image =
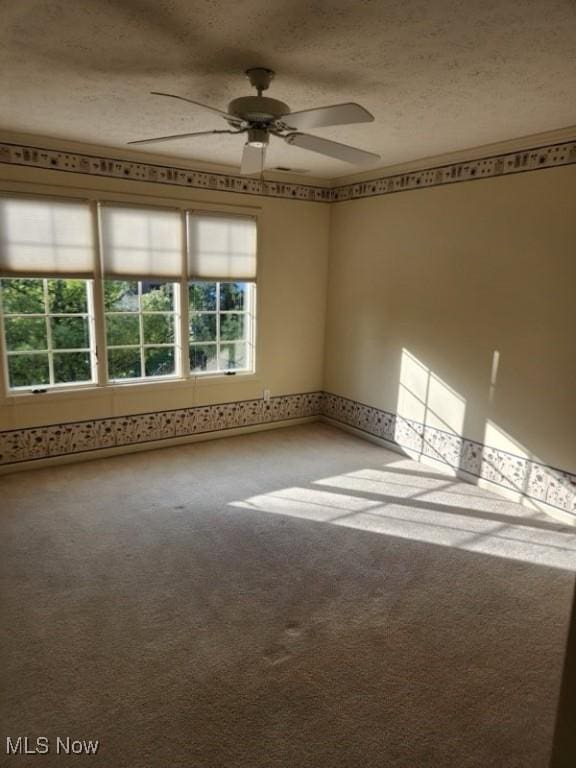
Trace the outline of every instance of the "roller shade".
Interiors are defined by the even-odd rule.
[[[241,216],[229,216],[206,214],[188,214],[188,271],[190,279],[233,280],[256,281],[256,221],[252,218]]]
[[[13,276],[65,275],[71,277],[89,277],[93,275],[95,257],[91,211],[88,203],[77,201],[30,200],[23,198],[0,198],[0,275]]]
[[[183,251],[181,214],[177,211],[157,209],[104,205],[100,208],[101,222],[101,247],[103,259],[103,270],[106,277],[119,278],[161,278],[177,280],[181,278]]]

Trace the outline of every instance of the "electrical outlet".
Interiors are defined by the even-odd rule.
[[[263,398],[264,402],[270,402],[271,393],[270,389],[264,389],[263,392]]]

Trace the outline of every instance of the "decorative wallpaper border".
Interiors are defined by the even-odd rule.
[[[538,170],[576,163],[576,141],[570,141],[527,150],[512,152],[491,157],[439,166],[337,187],[333,189],[332,202],[339,202],[461,182]]]
[[[400,447],[441,462],[456,470],[493,483],[508,490],[514,491],[531,500],[543,503],[576,516],[576,475],[546,465],[538,461],[507,452],[413,420],[330,393],[324,393],[322,400],[322,415],[385,440]]]
[[[144,163],[9,143],[0,143],[0,163],[105,177],[127,179],[200,189],[324,203],[339,202],[481,179],[539,170],[576,163],[576,140],[573,140],[474,160],[448,164],[395,175],[388,175],[366,181],[341,185],[333,188],[289,182],[269,181],[221,173],[183,169],[174,166]]]
[[[258,399],[125,416],[11,430],[0,432],[0,467],[105,449],[159,441],[307,417],[324,416],[387,441],[392,445],[436,460],[456,470],[490,482],[534,501],[541,502],[576,516],[576,475],[546,465],[538,461],[507,452],[386,411],[326,392],[312,392],[274,397],[268,402]]]
[[[17,464],[36,460],[82,453],[107,448],[119,447],[238,428],[319,415],[321,410],[322,392],[308,393],[274,397],[268,402],[258,399],[102,419],[97,419],[32,428],[17,429],[0,432],[0,466]]]
[[[172,166],[123,160],[79,153],[6,143],[0,143],[0,163],[105,177],[126,179],[216,191],[319,202],[331,202],[333,191],[329,188],[288,182],[268,181],[247,177],[212,172],[184,169]]]

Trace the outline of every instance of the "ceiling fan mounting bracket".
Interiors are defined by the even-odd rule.
[[[273,70],[266,68],[254,67],[256,68],[251,68],[245,71],[245,73],[253,87],[257,89],[259,97],[263,91],[268,89],[275,75]]]

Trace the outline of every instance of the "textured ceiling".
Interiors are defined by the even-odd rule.
[[[150,90],[170,91],[225,109],[230,99],[252,92],[242,72],[250,66],[272,67],[278,74],[267,94],[287,102],[294,111],[351,100],[361,103],[377,117],[374,124],[318,129],[317,134],[380,154],[382,167],[576,124],[576,5],[574,0],[331,0],[123,0],[0,0],[0,131],[33,134],[120,148],[129,140],[151,136],[227,127],[218,117],[189,105],[148,95]],[[146,151],[196,161],[238,166],[243,137],[211,136],[146,147]],[[267,165],[306,169],[313,176],[332,178],[354,172],[355,167],[277,142],[271,144]]]

